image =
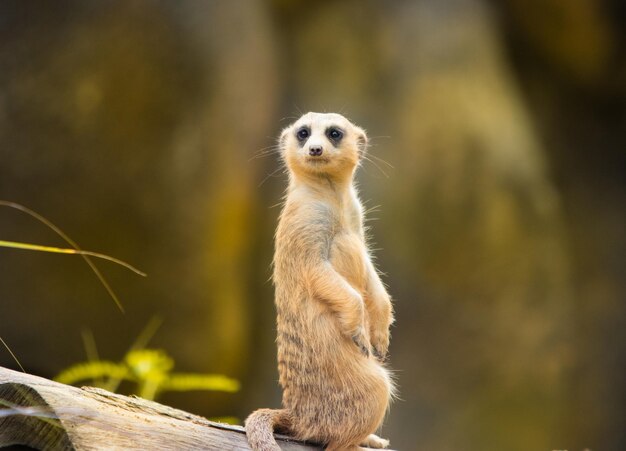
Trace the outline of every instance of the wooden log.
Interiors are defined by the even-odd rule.
[[[139,398],[119,395],[101,389],[90,387],[77,388],[35,376],[10,370],[0,367],[0,448],[15,445],[24,445],[35,449],[58,450],[100,450],[104,449],[147,450],[249,450],[243,427],[217,423],[189,413]],[[320,447],[299,442],[284,436],[276,435],[281,450],[293,451],[320,450]]]

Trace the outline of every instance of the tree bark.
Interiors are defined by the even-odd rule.
[[[120,395],[92,387],[77,388],[35,376],[10,370],[0,367],[0,448],[15,445],[23,445],[38,449],[55,450],[148,449],[171,450],[249,450],[243,427],[213,422],[201,417],[148,400]],[[281,449],[294,451],[322,449],[316,446],[295,441],[284,436],[276,436]]]

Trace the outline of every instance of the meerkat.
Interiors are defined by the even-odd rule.
[[[384,365],[389,343],[389,328],[393,321],[391,300],[375,268],[367,246],[363,222],[364,212],[354,184],[354,176],[368,145],[365,131],[338,114],[307,113],[283,131],[279,140],[280,154],[288,170],[289,183],[275,238],[274,272],[279,380],[283,391],[282,410],[260,409],[252,413],[245,422],[249,445],[256,451],[280,451],[273,435],[274,430],[296,438],[325,445],[327,450],[355,450],[362,446],[385,449],[389,442],[375,435],[387,411],[394,388],[389,372]]]

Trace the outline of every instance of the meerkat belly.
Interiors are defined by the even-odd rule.
[[[337,235],[334,237],[330,253],[330,261],[335,270],[347,280],[353,287],[363,293],[366,286],[366,264],[365,259],[364,244],[361,238],[358,234],[345,232]]]
[[[327,333],[328,329],[322,326],[327,317],[322,316],[306,331],[319,339],[315,345],[281,334],[286,341],[293,340],[293,345],[281,346],[279,353],[280,382],[283,388],[283,407],[293,412],[291,431],[298,438],[324,442],[328,440],[342,440],[348,432],[365,437],[379,426],[388,407],[390,388],[389,378],[385,370],[372,360],[356,359],[337,334],[333,335]]]

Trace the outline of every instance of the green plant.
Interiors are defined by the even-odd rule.
[[[94,385],[109,389],[114,388],[122,380],[134,382],[137,387],[135,394],[146,399],[153,400],[161,393],[168,391],[179,391],[202,390],[230,392],[237,392],[241,386],[238,381],[223,375],[215,374],[185,373],[171,373],[175,362],[165,351],[153,349],[137,349],[129,351],[121,362],[98,360],[79,363],[71,366],[55,377],[56,381],[67,384],[75,384],[79,382],[89,381]]]

